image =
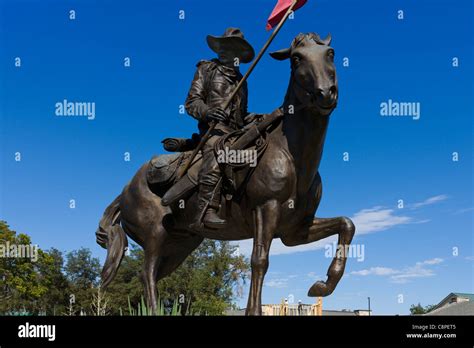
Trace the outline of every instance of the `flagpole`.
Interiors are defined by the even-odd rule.
[[[256,66],[269,46],[280,30],[283,25],[286,21],[296,5],[298,0],[292,0],[292,3],[285,14],[277,25],[268,39],[256,57],[247,71],[229,97],[226,101],[222,108],[224,110],[228,108],[233,99],[236,95]],[[201,139],[200,143],[198,145],[194,150],[189,158],[186,163],[178,173],[177,175],[177,179],[180,179],[187,171],[191,165],[194,159],[197,154],[202,148],[207,141],[210,136],[210,134],[216,126],[218,124],[214,121]]]

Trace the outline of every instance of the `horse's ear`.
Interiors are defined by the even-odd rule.
[[[321,40],[325,45],[329,46],[331,42],[332,38],[331,34],[329,33],[325,39]]]
[[[290,48],[285,48],[287,49],[282,49],[277,51],[271,52],[270,55],[271,57],[277,60],[284,60],[289,58],[290,56]]]

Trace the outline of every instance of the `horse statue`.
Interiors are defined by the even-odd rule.
[[[251,256],[251,280],[246,315],[262,315],[261,296],[264,277],[269,265],[269,252],[273,238],[280,238],[285,246],[295,246],[314,242],[338,234],[338,249],[327,271],[327,280],[314,283],[308,291],[308,297],[330,296],[343,275],[347,258],[344,251],[351,242],[356,228],[348,217],[316,218],[315,214],[322,196],[322,182],[318,171],[330,116],[337,104],[338,92],[333,50],[330,46],[331,36],[322,39],[314,33],[296,35],[289,48],[270,53],[275,60],[291,60],[291,73],[288,88],[282,107],[277,110],[284,115],[266,133],[267,146],[255,167],[242,186],[242,194],[234,197],[224,205],[232,212],[228,216],[228,227],[220,230],[191,230],[189,226],[196,213],[196,190],[190,193],[184,206],[175,204],[164,206],[161,202],[164,192],[156,192],[147,181],[148,162],[142,166],[116,199],[106,208],[97,232],[97,242],[108,251],[102,274],[103,287],[107,286],[115,276],[127,247],[127,235],[144,249],[144,267],[142,275],[146,300],[151,309],[156,310],[156,282],[172,273],[205,238],[220,240],[234,240],[253,239],[253,248]]]

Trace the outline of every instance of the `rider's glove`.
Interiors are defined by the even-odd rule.
[[[229,117],[229,113],[219,107],[215,107],[210,109],[207,113],[206,117],[206,121],[213,121],[226,123],[228,121]]]

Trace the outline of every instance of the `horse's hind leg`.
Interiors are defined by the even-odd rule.
[[[144,245],[145,245],[144,252],[144,267],[142,275],[142,278],[147,306],[151,309],[153,314],[156,314],[157,305],[156,292],[156,284],[159,266],[162,257],[162,249],[166,236],[166,232],[162,226],[159,225],[155,227],[153,232]]]
[[[328,277],[326,282],[320,281],[316,282],[308,291],[308,296],[315,297],[322,296],[326,296],[332,293],[343,275],[347,258],[346,249],[351,243],[355,230],[355,226],[349,218],[345,217],[337,217],[335,218],[315,218],[309,225],[293,234],[282,237],[281,239],[284,244],[288,246],[294,246],[314,242],[328,237],[332,235],[338,234],[338,248],[327,272]]]

